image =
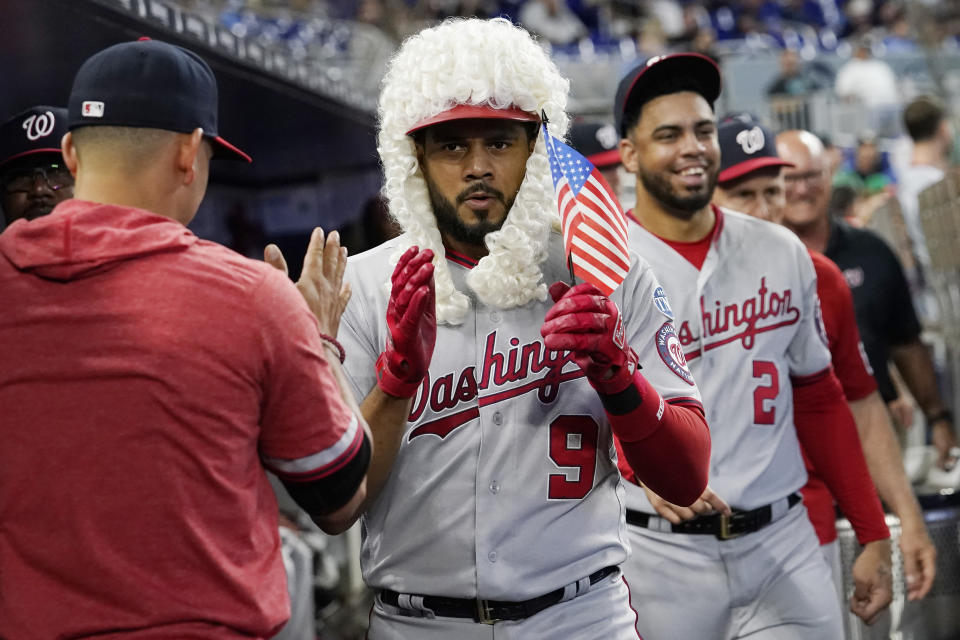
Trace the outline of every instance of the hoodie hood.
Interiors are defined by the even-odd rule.
[[[49,215],[30,221],[18,220],[0,235],[0,253],[20,271],[29,272],[46,279],[61,281],[75,280],[112,267],[124,261],[159,252],[184,250],[197,241],[196,236],[180,223],[166,217],[140,209],[71,199],[59,204]]]

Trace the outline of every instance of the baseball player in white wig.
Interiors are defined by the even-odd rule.
[[[369,633],[370,639],[590,638],[635,639],[634,616],[619,568],[627,556],[622,494],[613,435],[620,437],[623,454],[648,482],[682,503],[694,500],[705,487],[710,444],[697,389],[685,366],[656,345],[673,334],[668,302],[647,264],[633,254],[626,281],[607,298],[591,284],[566,285],[568,274],[541,126],[544,113],[555,135],[566,131],[567,83],[532,37],[506,20],[455,19],[407,39],[389,67],[381,97],[379,145],[391,213],[404,231],[401,236],[349,260],[346,277],[354,293],[340,325],[348,375],[377,434],[369,479],[362,554],[363,577],[377,592]]]

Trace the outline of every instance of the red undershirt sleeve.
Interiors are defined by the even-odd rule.
[[[610,396],[601,396],[614,433],[618,456],[618,465],[624,478],[635,483],[642,483],[667,501],[686,507],[696,501],[706,488],[709,470],[710,448],[709,431],[702,411],[695,407],[668,404],[638,370],[634,376],[634,384],[621,393]]]
[[[840,508],[851,523],[860,544],[887,538],[890,534],[884,520],[884,514],[874,485],[870,477],[853,417],[846,403],[840,383],[829,368],[820,373],[802,378],[792,378],[795,425],[799,439],[816,472],[824,481]]]

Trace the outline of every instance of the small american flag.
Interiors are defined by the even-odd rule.
[[[543,128],[561,222],[566,253],[573,275],[593,284],[606,295],[610,295],[624,280],[629,270],[630,260],[627,245],[627,226],[625,216],[610,186],[595,167],[577,151],[550,135],[545,122]]]

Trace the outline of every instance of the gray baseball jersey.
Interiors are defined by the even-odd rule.
[[[712,447],[709,480],[711,488],[734,508],[750,509],[770,503],[800,489],[807,480],[794,423],[791,379],[819,374],[830,366],[831,360],[819,311],[815,273],[807,250],[798,238],[785,228],[735,212],[718,209],[717,227],[703,266],[699,270],[672,247],[635,222],[630,224],[630,247],[652,264],[665,289],[672,292],[678,338],[703,395],[706,417],[711,430]],[[641,488],[628,486],[628,508],[654,513]]]
[[[539,332],[551,299],[508,310],[489,308],[473,297],[471,310],[462,326],[440,325],[428,375],[415,399],[401,447],[386,486],[363,518],[362,568],[367,585],[408,593],[518,601],[538,596],[581,579],[602,567],[621,564],[627,555],[623,490],[617,470],[610,426],[599,398],[568,353],[546,351]],[[666,346],[674,335],[666,299],[647,263],[633,254],[631,273],[611,297],[622,311],[627,340],[639,355],[643,373],[666,401],[699,403],[699,393],[686,367]],[[339,337],[347,352],[346,369],[358,397],[365,397],[375,385],[375,361],[385,346],[387,293],[384,285],[393,270],[388,258],[397,251],[398,239],[349,259],[346,278],[354,294],[341,322]],[[543,270],[545,283],[568,279],[560,234],[553,233]],[[448,253],[455,286],[468,293],[465,277],[471,261]]]

